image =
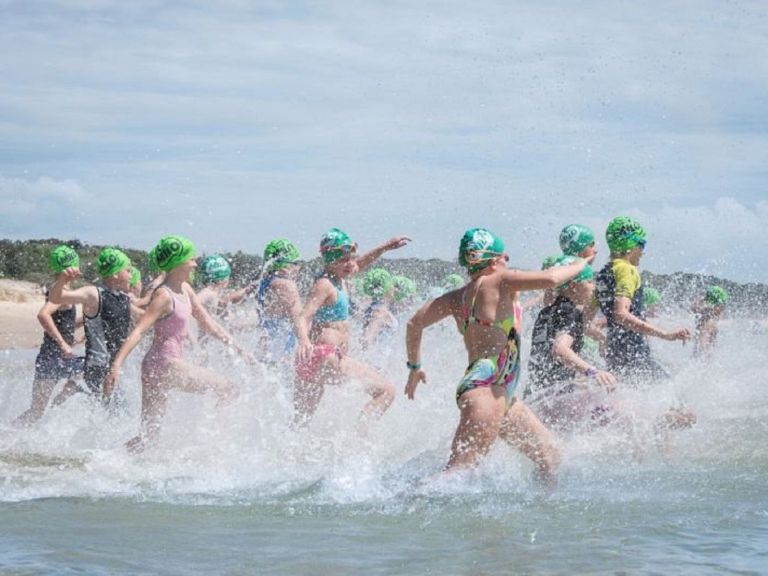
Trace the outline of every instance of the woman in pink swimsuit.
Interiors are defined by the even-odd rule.
[[[125,341],[117,355],[104,385],[104,396],[109,397],[117,384],[122,364],[146,332],[154,326],[154,340],[141,365],[142,391],[142,429],[140,434],[127,443],[128,450],[138,452],[157,439],[161,422],[167,402],[168,391],[173,388],[195,393],[204,393],[211,390],[217,395],[220,405],[228,403],[237,398],[237,392],[232,382],[208,369],[188,363],[183,358],[183,341],[186,337],[189,318],[193,316],[207,332],[233,348],[250,362],[250,355],[237,345],[226,331],[211,318],[188,283],[190,274],[196,266],[194,246],[188,239],[177,236],[166,236],[160,240],[154,251],[158,266],[167,274],[163,284],[155,290],[146,312]]]

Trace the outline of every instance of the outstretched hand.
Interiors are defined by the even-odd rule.
[[[411,240],[411,238],[407,236],[399,236],[390,239],[384,244],[385,250],[393,250],[401,248],[408,244]]]
[[[688,341],[691,337],[690,331],[686,328],[681,328],[683,329],[674,330],[666,333],[664,339],[671,341],[679,340],[684,343]]]
[[[418,384],[422,382],[426,383],[427,379],[426,376],[426,372],[422,369],[417,370],[410,370],[408,380],[405,389],[405,393],[408,398],[409,399],[413,400],[415,395],[415,391]]]

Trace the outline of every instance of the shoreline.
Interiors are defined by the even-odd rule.
[[[0,279],[0,350],[32,349],[39,348],[43,337],[43,329],[37,319],[37,314],[45,300],[38,285],[34,283],[14,280]]]

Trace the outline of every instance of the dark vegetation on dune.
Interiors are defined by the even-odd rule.
[[[662,306],[687,306],[711,284],[718,284],[725,288],[731,296],[729,310],[731,314],[750,316],[768,310],[768,285],[757,283],[740,284],[729,280],[707,275],[686,273],[658,274],[643,270],[644,285],[655,287],[662,294]],[[86,281],[96,280],[97,276],[93,268],[93,263],[103,246],[90,245],[77,240],[39,239],[19,241],[3,239],[0,243],[0,278],[23,280],[47,285],[52,279],[48,264],[49,253],[56,246],[63,243],[75,249],[80,254],[83,276]],[[426,292],[433,286],[440,286],[445,276],[450,273],[462,271],[456,263],[437,259],[382,259],[379,265],[394,273],[408,276],[415,280],[421,292]],[[261,256],[238,252],[222,254],[231,262],[233,274],[231,282],[233,286],[242,286],[258,278],[261,270],[262,260]],[[322,262],[318,257],[305,262],[300,274],[299,285],[305,289],[322,268]],[[122,247],[145,278],[151,277],[148,267],[147,252],[140,250]]]

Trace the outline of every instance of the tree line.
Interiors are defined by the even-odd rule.
[[[768,303],[768,285],[759,283],[740,284],[729,280],[707,275],[686,273],[658,274],[642,271],[644,285],[655,287],[662,294],[662,306],[686,306],[709,285],[716,284],[726,289],[732,298],[728,309],[735,315],[765,315]],[[49,264],[49,255],[52,249],[60,244],[69,245],[79,253],[84,281],[94,281],[97,277],[93,264],[104,246],[87,244],[77,239],[63,240],[51,238],[47,239],[14,240],[0,239],[0,278],[28,281],[40,284],[49,284],[52,280]],[[412,258],[399,259],[382,259],[380,265],[394,274],[400,274],[413,278],[422,293],[427,293],[431,287],[442,285],[444,279],[449,273],[462,273],[457,263],[436,259],[423,260]],[[239,251],[222,253],[232,265],[231,284],[237,288],[259,279],[263,262],[260,256]],[[322,260],[317,257],[304,262],[298,281],[300,288],[307,290],[312,281],[322,271]],[[132,248],[117,246],[129,256],[144,278],[153,276],[149,271],[147,252]]]

